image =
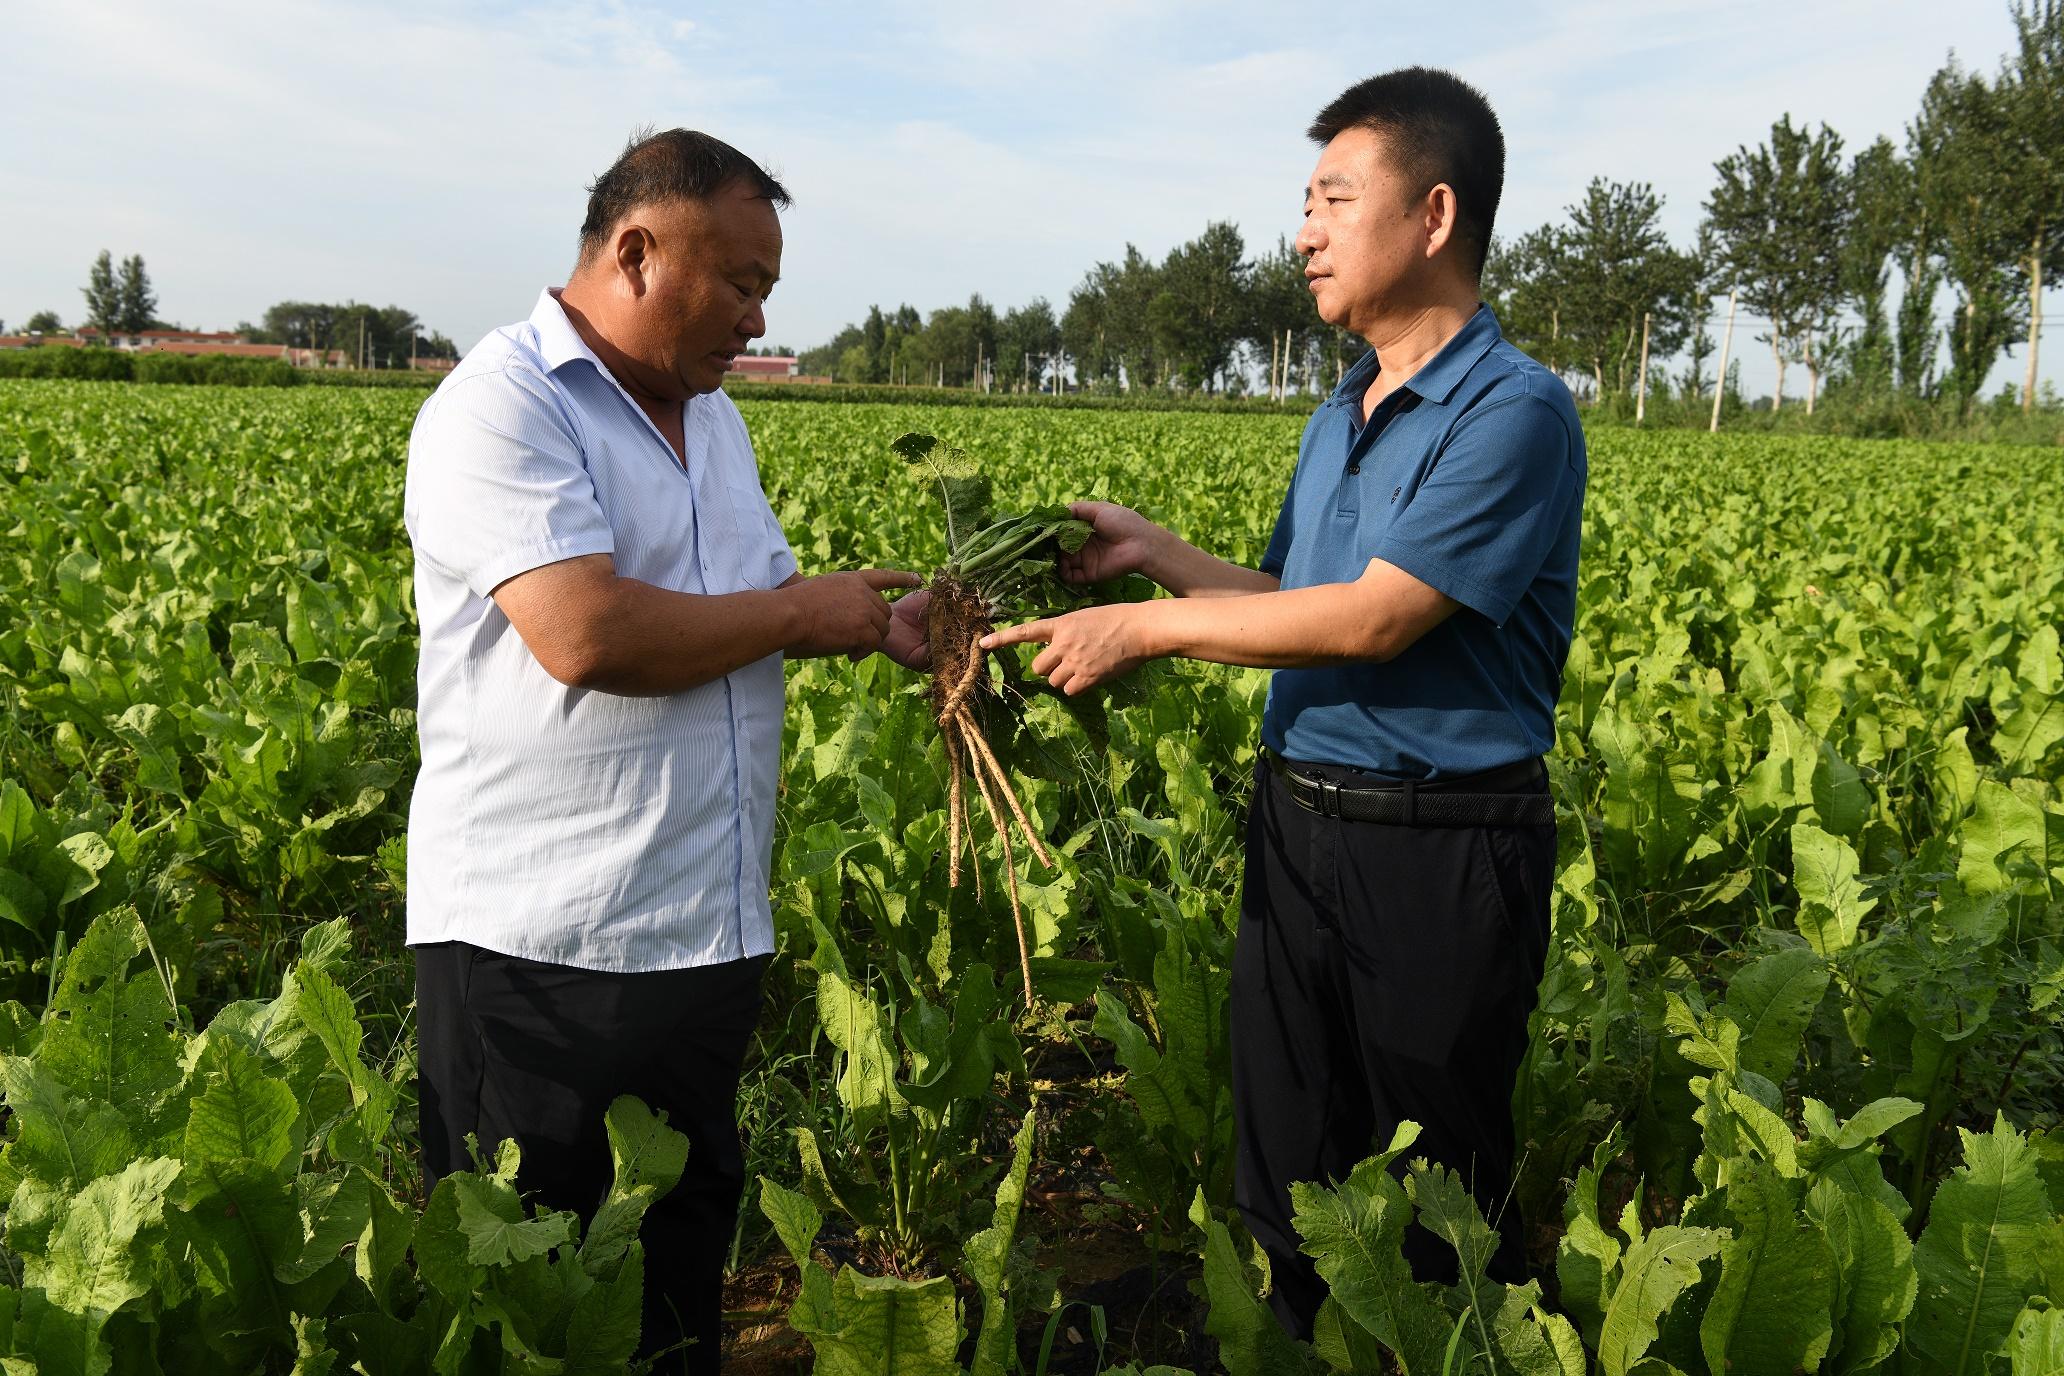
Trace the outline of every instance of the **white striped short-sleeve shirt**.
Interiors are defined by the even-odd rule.
[[[686,466],[572,328],[552,291],[544,293],[528,321],[489,334],[443,382],[418,416],[409,449],[405,504],[421,633],[417,712],[422,761],[408,821],[408,942],[459,940],[507,954],[599,971],[636,972],[709,965],[770,952],[769,863],[783,711],[783,662],[778,653],[686,693],[634,698],[563,685],[548,674],[489,595],[496,585],[532,568],[578,556],[609,552],[619,575],[694,595],[776,587],[797,565],[762,490],[751,442],[735,406],[719,391],[685,402]]]

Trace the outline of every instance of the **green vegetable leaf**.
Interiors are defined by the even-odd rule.
[[[1660,1322],[1681,1294],[1698,1284],[1702,1276],[1700,1264],[1718,1254],[1726,1234],[1707,1228],[1670,1225],[1648,1231],[1630,1246],[1622,1263],[1620,1279],[1604,1314],[1597,1356],[1604,1376],[1629,1376],[1658,1337]]]
[[[677,1185],[688,1161],[689,1145],[686,1135],[667,1126],[664,1113],[656,1113],[632,1096],[620,1096],[610,1106],[604,1119],[614,1170],[612,1186],[595,1214],[580,1248],[580,1260],[590,1275],[600,1278],[611,1273],[632,1245],[647,1209]]]
[[[1798,1218],[1790,1184],[1763,1162],[1747,1159],[1733,1163],[1724,1195],[1737,1228],[1720,1249],[1721,1275],[1699,1328],[1701,1346],[1711,1370],[1772,1371],[1815,1370],[1833,1337],[1829,1313],[1834,1300],[1834,1258],[1818,1227]]]
[[[1960,1130],[1966,1161],[1939,1185],[1913,1258],[1919,1281],[1918,1299],[1904,1334],[1909,1350],[1945,1376],[1977,1376],[2004,1344],[2038,1277],[2040,1233],[2054,1217],[2037,1169],[2036,1153],[2001,1115],[1989,1134]]]

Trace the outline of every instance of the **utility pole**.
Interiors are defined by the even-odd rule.
[[[1727,383],[1727,371],[1737,303],[1738,287],[1730,289],[1728,314],[1719,361],[1715,395],[1709,427],[1709,432],[1718,433],[1722,403]]]
[[[1637,383],[1637,401],[1636,424],[1642,424],[1645,418],[1645,399],[1647,387],[1651,314],[1644,311],[1639,375]]]
[[[1270,400],[1277,400],[1277,382],[1279,362],[1279,342],[1271,329],[1271,361],[1270,365],[1268,394]]]
[[[2037,392],[2039,340],[2043,322],[2041,303],[2043,284],[2043,257],[2039,240],[2036,249],[2031,255],[2030,307],[2031,311],[2028,333],[2028,355],[2021,404],[2024,415],[2031,414]]]

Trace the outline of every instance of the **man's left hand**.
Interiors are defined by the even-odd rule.
[[[931,664],[926,622],[926,611],[932,595],[929,590],[921,589],[907,594],[892,604],[890,625],[879,648],[881,653],[904,668],[920,672],[927,670]]]
[[[1032,671],[1047,678],[1053,687],[1070,696],[1127,673],[1151,657],[1143,642],[1140,611],[1151,603],[1097,606],[1053,618],[1041,619],[998,630],[983,638],[980,645],[986,650],[1024,643],[1040,643],[1046,646],[1032,662]]]

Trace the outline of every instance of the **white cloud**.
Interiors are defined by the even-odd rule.
[[[46,305],[76,318],[85,268],[100,247],[147,256],[168,318],[224,326],[289,296],[403,302],[463,343],[528,309],[538,287],[564,274],[587,183],[637,124],[706,126],[775,166],[797,196],[772,324],[777,343],[812,344],[878,301],[932,308],[980,291],[999,304],[1066,293],[1089,265],[1134,243],[1157,255],[1215,219],[1234,219],[1257,249],[1296,229],[1301,184],[1314,154],[1301,133],[1315,109],[1354,77],[1412,61],[1449,65],[1484,87],[1500,110],[1511,150],[1502,225],[1515,232],[1560,214],[1592,175],[1652,181],[1669,199],[1672,230],[1688,237],[1718,156],[1761,137],[1780,113],[1833,123],[1855,146],[1900,127],[1950,45],[1989,67],[2010,31],[2003,7],[1748,0],[1401,9],[1371,6],[1294,19],[1249,5],[1070,1],[1025,9],[910,0],[877,8],[811,4],[754,12],[595,0],[522,9],[462,4],[73,0],[10,13],[11,118],[27,126],[0,144],[10,214],[0,226],[0,313],[14,320]]]

